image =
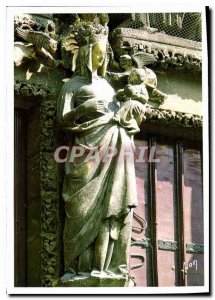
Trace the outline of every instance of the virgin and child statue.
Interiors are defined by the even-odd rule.
[[[77,37],[79,48],[74,75],[63,86],[58,101],[58,119],[62,127],[68,129],[73,133],[75,141],[73,144],[82,147],[82,155],[76,158],[71,162],[70,157],[72,150],[68,153],[68,157],[65,167],[65,175],[62,194],[65,202],[64,257],[65,273],[61,279],[63,281],[77,279],[82,276],[110,277],[120,276],[124,277],[129,276],[129,264],[132,220],[133,214],[133,208],[137,206],[137,195],[133,152],[134,148],[133,135],[139,131],[139,125],[144,118],[146,97],[143,102],[130,98],[122,104],[118,101],[115,91],[105,78],[107,62],[108,27],[99,25],[83,25]],[[95,149],[99,151],[99,159],[86,159]]]

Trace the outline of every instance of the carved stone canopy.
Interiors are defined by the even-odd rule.
[[[202,64],[201,49],[202,47],[201,42],[192,41],[187,39],[171,36],[166,34],[162,32],[151,32],[147,30],[134,29],[130,28],[117,28],[112,32],[110,42],[113,49],[119,56],[126,54],[132,55],[138,51],[144,53],[153,55],[155,60],[154,65],[158,65],[165,69],[172,66],[178,69],[191,70],[189,71],[200,72],[201,70],[201,62]]]

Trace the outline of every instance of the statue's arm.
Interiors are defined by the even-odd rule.
[[[135,87],[131,85],[127,85],[124,90],[125,90],[125,93],[127,97],[138,101],[144,104],[147,102],[148,102],[149,96],[146,88],[144,87],[142,87],[140,91],[135,88]]]
[[[71,110],[67,112],[63,115],[64,122],[66,122],[66,123],[71,125],[72,124],[81,117],[86,114],[87,110],[87,106],[85,102],[84,104],[79,105],[78,107]]]
[[[74,108],[74,103],[73,105],[72,98],[73,94],[71,93],[67,93],[59,99],[58,118],[59,122],[63,125],[65,125],[67,126],[72,124],[83,115],[86,111],[85,105],[81,105],[76,108]]]
[[[144,93],[137,93],[135,96],[135,100],[136,100],[142,103],[142,104],[146,104],[144,103],[148,102],[149,97],[148,94]]]
[[[88,114],[93,112],[97,112],[101,114],[104,114],[110,112],[108,108],[107,108],[102,100],[98,100],[97,98],[93,98],[88,100],[82,104],[75,108],[74,109],[74,105],[72,101],[72,95],[71,93],[69,94],[65,94],[64,99],[62,97],[61,102],[62,100],[63,104],[59,105],[58,115],[58,118],[61,124],[67,125],[75,124],[76,121],[81,117]]]
[[[86,105],[81,105],[76,108],[75,107],[73,99],[73,85],[69,82],[65,84],[64,84],[59,95],[57,105],[57,117],[60,124],[64,126],[70,126],[75,123],[75,121],[83,115],[86,111]]]
[[[74,110],[74,105],[72,101],[73,94],[70,90],[69,92],[66,85],[64,85],[59,95],[57,103],[57,116],[58,122],[62,125],[68,126],[67,121],[65,117],[68,113]]]

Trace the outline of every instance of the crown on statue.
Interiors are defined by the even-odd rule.
[[[91,25],[87,24],[89,25],[83,25],[78,28],[74,28],[72,29],[74,36],[74,37],[77,42],[79,46],[79,47],[83,46],[97,42],[107,40],[108,36],[108,27],[100,24],[95,24]]]

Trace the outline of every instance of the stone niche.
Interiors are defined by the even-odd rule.
[[[60,191],[63,173],[60,166],[57,165],[54,159],[53,150],[58,143],[56,132],[51,125],[55,110],[53,110],[52,103],[53,99],[41,99],[41,103],[29,109],[25,113],[27,117],[26,124],[27,128],[26,139],[27,148],[25,161],[20,166],[22,169],[26,164],[25,185],[26,192],[25,195],[25,216],[26,220],[25,231],[25,240],[16,240],[18,248],[17,253],[19,256],[19,245],[26,241],[26,273],[25,284],[32,287],[37,286],[49,286],[60,271],[61,266],[60,259],[62,240],[61,215],[63,203],[60,201],[61,197]],[[20,134],[23,134],[23,128],[21,128]],[[49,110],[49,117],[47,120],[47,113]],[[19,201],[24,201],[24,199],[19,199]],[[46,112],[44,115],[44,109]],[[54,136],[52,135],[54,130]]]
[[[18,286],[40,287],[38,286],[52,286],[54,281],[59,277],[62,270],[62,253],[63,207],[63,203],[60,192],[62,183],[63,171],[63,166],[55,163],[54,156],[54,151],[61,142],[62,136],[59,132],[56,123],[56,114],[57,96],[63,84],[67,74],[63,68],[53,69],[43,66],[42,70],[33,72],[31,77],[26,81],[26,73],[28,75],[29,65],[23,65],[15,68],[15,111],[20,111],[24,113],[25,117],[25,122],[21,128],[19,134],[25,136],[25,143],[26,155],[23,162],[26,166],[25,183],[25,203],[26,207],[25,212],[26,223],[25,228],[26,233],[25,240],[17,241],[17,256],[19,256],[19,244],[26,242],[26,258],[25,266],[26,272],[25,277],[21,281],[17,278]]]

